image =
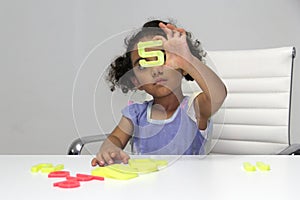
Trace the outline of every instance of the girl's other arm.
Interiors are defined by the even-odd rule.
[[[131,137],[133,130],[133,125],[131,121],[127,118],[123,116],[120,121],[119,123],[112,132],[103,143],[100,148],[100,149],[95,158],[91,161],[92,166],[97,166],[95,165],[103,166],[106,164],[113,164],[115,160],[119,160],[123,162],[123,163],[127,163],[129,158],[128,154],[123,151],[122,149],[126,146],[128,142]]]

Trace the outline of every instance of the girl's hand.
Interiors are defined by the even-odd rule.
[[[166,58],[165,65],[171,67],[175,69],[182,69],[189,64],[189,60],[193,57],[188,46],[186,39],[186,32],[184,29],[180,28],[176,28],[174,25],[170,24],[164,25],[166,24],[160,23],[159,25],[167,35],[167,39],[162,36],[156,36],[152,39],[157,40],[162,40],[163,42],[163,47],[166,53]]]
[[[91,165],[93,166],[100,165],[98,166],[103,166],[106,164],[112,164],[116,161],[121,161],[125,164],[129,163],[128,162],[129,157],[130,158],[127,153],[125,153],[122,149],[118,147],[108,140],[106,140],[101,147],[95,158],[91,161]]]

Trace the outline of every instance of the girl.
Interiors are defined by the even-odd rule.
[[[118,160],[124,163],[128,162],[129,156],[122,150],[132,137],[133,147],[134,151],[139,154],[182,155],[190,155],[205,154],[204,149],[204,145],[208,134],[211,130],[211,125],[210,118],[221,106],[227,94],[225,86],[218,76],[208,67],[204,64],[203,60],[205,53],[200,47],[200,41],[193,42],[191,38],[191,34],[180,28],[175,27],[173,24],[158,20],[154,20],[146,23],[140,31],[129,39],[127,43],[127,50],[125,54],[117,58],[111,65],[108,77],[112,84],[112,92],[117,85],[122,88],[123,92],[134,89],[143,90],[153,97],[153,100],[145,102],[141,104],[135,103],[128,106],[121,111],[123,115],[119,123],[103,143],[97,155],[92,161],[92,166],[100,165],[111,164]],[[145,62],[157,61],[159,58],[156,53],[151,57],[142,55],[139,50],[138,44],[150,41],[157,41],[161,42],[161,46],[142,49],[146,52],[162,52],[164,63],[160,65],[149,67],[141,66],[141,59]],[[188,80],[195,80],[203,92],[189,97],[183,95],[181,84],[183,76]]]

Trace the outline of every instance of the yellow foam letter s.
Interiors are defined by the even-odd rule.
[[[162,40],[156,40],[152,41],[140,42],[137,44],[138,48],[138,53],[140,57],[145,58],[157,57],[157,60],[148,61],[144,59],[141,59],[139,62],[140,66],[145,67],[150,67],[159,66],[164,64],[164,54],[163,52],[159,50],[151,51],[145,51],[146,48],[149,48],[158,46],[162,46]]]

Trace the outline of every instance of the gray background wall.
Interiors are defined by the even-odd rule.
[[[149,19],[158,17],[162,19],[172,18],[177,20],[179,25],[193,32],[195,37],[201,40],[207,50],[255,49],[288,46],[296,46],[300,52],[300,0],[207,0],[163,1],[159,0],[145,1],[102,1],[56,0],[50,1],[28,0],[24,1],[10,0],[0,0],[0,132],[1,136],[0,145],[0,154],[65,154],[69,145],[74,138],[99,132],[109,132],[119,118],[119,111],[125,104],[130,95],[124,96],[119,92],[111,94],[103,79],[103,72],[110,61],[123,50],[123,37],[127,35],[128,31],[139,27]],[[295,61],[293,86],[292,111],[292,128],[293,140],[300,142],[299,128],[300,112],[300,105],[296,103],[300,101],[300,58]]]

